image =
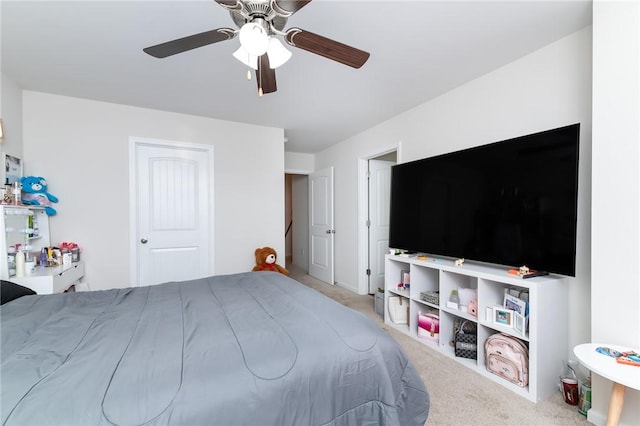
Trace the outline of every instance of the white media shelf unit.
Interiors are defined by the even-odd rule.
[[[535,403],[545,399],[558,391],[558,384],[563,360],[567,360],[568,283],[563,277],[552,275],[525,279],[509,274],[506,267],[466,261],[462,266],[456,266],[453,259],[429,258],[425,260],[389,254],[385,256],[385,307],[389,306],[388,300],[389,296],[400,296],[408,300],[409,306],[408,324],[396,324],[391,320],[388,309],[385,309],[384,320],[387,325],[404,333],[484,376],[504,386],[519,395]],[[518,337],[529,346],[529,384],[525,387],[518,386],[488,371],[485,366],[484,342],[489,336],[498,332],[502,332]],[[529,290],[529,328],[524,337],[514,329],[495,324],[486,315],[487,308],[503,305],[505,289]],[[477,323],[477,360],[456,357],[452,346],[454,322],[458,318]],[[478,311],[477,318],[464,311],[447,308],[446,304],[452,289],[469,288],[477,289]],[[418,313],[437,313],[439,317],[439,343],[419,338],[418,333]],[[439,304],[428,303],[420,299],[420,292],[439,292]],[[410,271],[410,290],[398,291],[402,271]]]

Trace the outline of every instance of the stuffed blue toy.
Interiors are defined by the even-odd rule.
[[[28,205],[45,206],[45,211],[47,215],[54,215],[57,213],[55,209],[51,207],[51,203],[57,203],[59,198],[47,192],[47,188],[48,188],[46,180],[42,177],[34,176],[28,176],[20,178],[20,182],[22,187],[22,203]]]

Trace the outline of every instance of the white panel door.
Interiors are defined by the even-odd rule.
[[[384,288],[384,271],[385,267],[384,256],[388,253],[389,233],[390,203],[391,167],[395,162],[376,160],[369,160],[369,235],[369,293],[374,294],[378,288]]]
[[[309,275],[329,284],[334,284],[334,225],[333,204],[334,200],[333,187],[333,167],[309,174],[309,227],[310,231],[309,246]]]
[[[212,173],[213,156],[210,148],[195,148],[188,146],[175,146],[136,141],[134,146],[136,175],[136,200],[135,211],[136,224],[135,237],[137,277],[136,284],[140,286],[205,277],[213,273],[210,269],[210,251],[211,231],[210,227],[211,191],[210,184]]]

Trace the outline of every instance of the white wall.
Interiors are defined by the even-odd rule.
[[[578,122],[581,126],[578,229],[576,277],[569,279],[569,341],[566,346],[568,355],[575,344],[589,341],[590,323],[590,298],[591,108],[591,28],[586,28],[563,39],[372,128],[316,155],[316,165],[318,169],[335,166],[336,268],[336,280],[340,285],[358,291],[357,248],[357,165],[358,158],[394,144],[399,145],[398,162],[404,162],[493,142]]]
[[[640,259],[640,60],[640,7],[638,1],[594,1],[593,18],[593,179],[592,248],[592,319],[591,333],[593,342],[614,343],[640,349],[640,274],[637,267]],[[592,391],[595,398],[588,419],[602,425],[606,417],[611,386],[611,382],[594,374]],[[640,424],[640,391],[627,389],[621,424],[636,425]]]
[[[287,173],[298,174],[309,174],[315,170],[315,155],[311,154],[289,152],[285,152],[285,170]]]
[[[25,174],[42,175],[49,181],[49,191],[61,200],[56,206],[58,215],[51,218],[52,242],[75,241],[83,248],[82,257],[86,264],[86,280],[91,290],[128,286],[130,281],[128,174],[129,136],[210,145],[214,146],[215,246],[215,273],[220,274],[248,271],[255,265],[254,253],[255,247],[272,246],[280,253],[284,253],[284,129],[265,127],[53,95],[30,91],[23,91],[23,106]]]
[[[5,133],[5,139],[0,148],[0,150],[22,159],[22,136],[23,132],[22,115],[22,90],[14,81],[4,74],[1,75],[0,106],[0,116],[3,120],[3,126]]]

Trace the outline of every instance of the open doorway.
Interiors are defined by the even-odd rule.
[[[359,190],[360,194],[359,215],[361,226],[359,233],[359,294],[375,294],[378,288],[384,288],[384,256],[388,253],[389,213],[391,167],[397,163],[397,150],[394,149],[368,158],[361,158],[359,166]]]
[[[285,250],[286,268],[292,265],[308,273],[309,267],[309,258],[308,254],[309,240],[308,181],[308,175],[285,173]]]

